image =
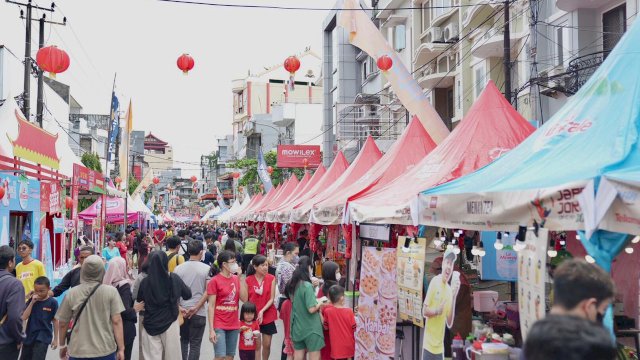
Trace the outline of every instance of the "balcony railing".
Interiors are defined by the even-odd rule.
[[[377,140],[396,140],[401,134],[407,124],[405,109],[398,105],[362,104],[337,104],[336,109],[336,117],[337,121],[336,132],[336,140],[341,141],[348,141],[355,140],[364,141],[370,135]]]
[[[599,67],[610,52],[611,51],[601,51],[577,57],[571,60],[567,69],[568,78],[566,85],[566,93],[572,95],[576,93],[588,80],[591,76]]]

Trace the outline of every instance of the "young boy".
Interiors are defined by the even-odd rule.
[[[41,276],[35,279],[34,286],[34,292],[22,316],[23,321],[28,321],[26,328],[26,337],[22,349],[22,355],[21,360],[45,360],[48,346],[55,350],[58,342],[58,324],[54,317],[58,307],[57,301],[53,298],[49,297],[50,283],[47,277]]]
[[[323,310],[324,326],[329,332],[329,339],[331,350],[331,359],[344,359],[353,358],[355,354],[355,333],[356,325],[354,313],[351,309],[344,306],[345,301],[344,292],[344,288],[338,285],[334,285],[329,290],[329,296],[332,306],[328,306]]]

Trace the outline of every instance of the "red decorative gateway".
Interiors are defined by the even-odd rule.
[[[195,64],[194,60],[191,56],[187,54],[183,54],[178,58],[177,63],[178,68],[183,71],[183,72],[186,76],[190,70],[192,70]]]
[[[17,109],[15,115],[18,122],[18,135],[16,140],[9,139],[13,146],[13,150],[14,156],[39,164],[47,166],[53,169],[59,169],[59,160],[56,150],[56,142],[59,136],[50,133],[27,121],[21,115]]]
[[[379,69],[383,71],[387,71],[391,68],[393,64],[393,60],[388,55],[384,55],[380,57],[379,57],[377,61],[377,65]]]
[[[44,71],[48,71],[53,79],[57,73],[61,73],[67,70],[70,64],[70,59],[67,53],[63,50],[59,49],[55,46],[47,46],[49,47],[44,47],[38,50],[36,57],[36,61],[39,67]]]
[[[296,71],[298,71],[300,67],[300,63],[299,59],[295,56],[290,56],[285,60],[284,64],[284,68],[292,75],[294,75]]]

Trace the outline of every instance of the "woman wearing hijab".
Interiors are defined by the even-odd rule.
[[[117,289],[124,306],[125,310],[120,313],[123,321],[123,328],[125,347],[125,360],[130,360],[134,341],[136,334],[136,325],[137,318],[136,311],[133,307],[133,300],[131,288],[131,280],[128,275],[126,262],[122,257],[117,257],[110,260],[108,269],[103,280],[103,284],[112,286]]]
[[[182,356],[179,331],[178,317],[179,313],[178,302],[181,297],[185,300],[190,299],[192,295],[191,291],[177,275],[168,273],[168,257],[164,251],[154,251],[149,255],[147,277],[141,282],[137,297],[137,302],[144,302],[145,314],[143,325],[145,330],[141,337],[144,359],[156,359],[169,360],[180,359]]]

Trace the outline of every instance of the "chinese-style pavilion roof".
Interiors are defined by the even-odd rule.
[[[169,145],[168,144],[168,143],[161,140],[155,136],[150,132],[149,134],[145,136],[144,141],[144,148],[164,148]]]
[[[18,122],[18,134],[17,139],[13,140],[7,135],[13,146],[13,150],[14,156],[40,164],[55,169],[59,169],[60,161],[56,151],[56,142],[58,138],[57,134],[52,134],[44,130],[36,125],[29,122],[16,110],[15,115]]]

